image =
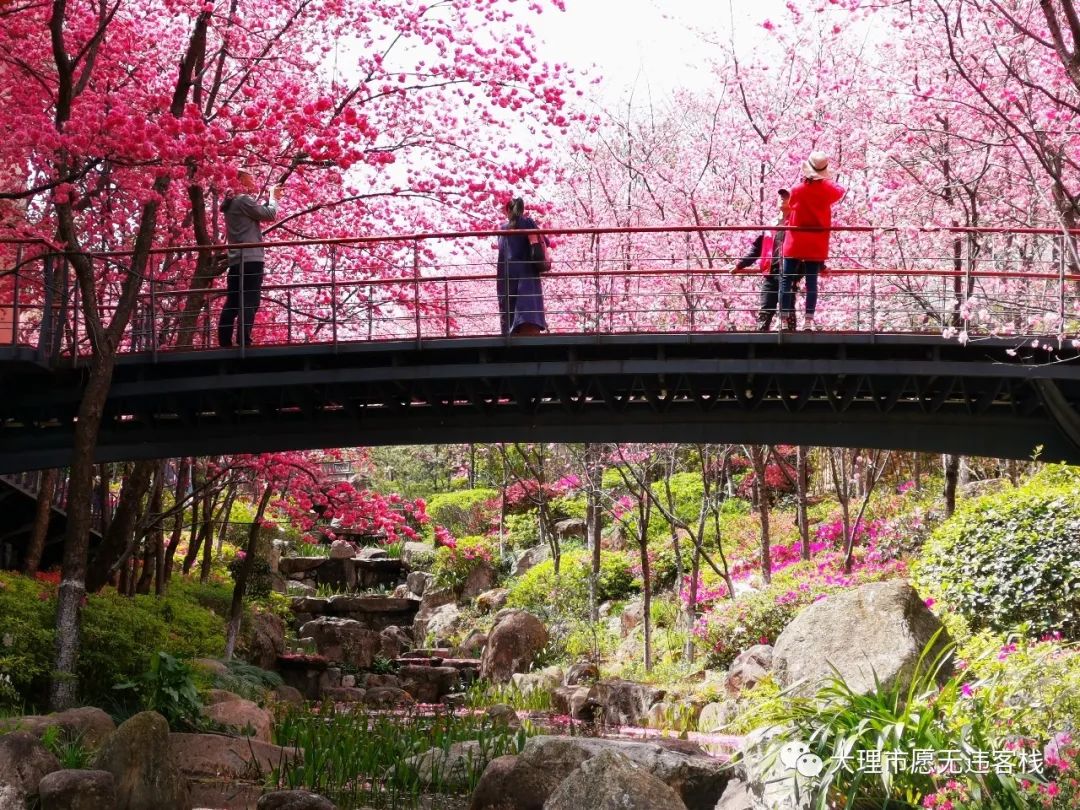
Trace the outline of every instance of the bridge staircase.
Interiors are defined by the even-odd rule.
[[[7,474],[0,474],[0,568],[17,568],[21,566],[24,552],[32,531],[37,500],[41,489],[43,470]],[[67,522],[68,478],[60,478],[53,492],[48,530],[41,565],[41,569],[47,569],[59,564],[63,538]],[[103,517],[100,503],[95,501],[92,508],[91,546],[99,541],[103,533]]]

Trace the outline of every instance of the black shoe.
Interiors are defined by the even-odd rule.
[[[769,318],[759,318],[757,324],[757,331],[762,332],[769,332],[771,328],[772,318],[768,317]]]
[[[781,329],[794,332],[797,327],[796,314],[784,315],[781,321]]]

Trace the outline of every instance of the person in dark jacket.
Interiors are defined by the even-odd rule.
[[[277,216],[277,204],[281,191],[280,186],[271,187],[267,204],[259,204],[254,197],[257,187],[253,174],[242,170],[236,175],[241,193],[226,198],[221,209],[224,215],[229,247],[229,259],[226,300],[220,315],[218,330],[219,346],[233,347],[234,324],[240,319],[238,342],[244,346],[250,346],[252,329],[261,299],[264,268],[264,252],[262,246],[241,248],[234,246],[262,242],[263,236],[260,223],[273,221]]]
[[[740,260],[730,272],[737,273],[744,271],[756,263],[763,275],[757,319],[757,330],[765,332],[769,331],[773,318],[777,311],[782,270],[782,250],[784,239],[784,230],[762,232],[758,234],[747,256]],[[790,193],[787,188],[778,189],[779,226],[786,225],[789,211],[788,204]]]
[[[513,232],[533,230],[539,228],[533,219],[524,215],[524,202],[522,198],[514,198],[507,202],[505,208],[507,220],[501,227],[508,234],[498,237],[497,290],[500,312],[502,333],[508,335],[536,335],[547,328],[545,316],[540,270],[530,256],[530,245],[544,237],[538,234],[530,235]]]

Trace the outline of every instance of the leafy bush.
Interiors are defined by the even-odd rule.
[[[934,532],[913,572],[921,591],[932,595],[966,617],[974,629],[1005,631],[1026,622],[1036,634],[1057,631],[1072,639],[1080,639],[1080,469],[1054,468],[1038,475],[1021,488],[979,498],[964,505]]]
[[[508,601],[509,606],[524,608],[547,617],[558,615],[563,618],[583,617],[588,607],[588,583],[591,566],[589,554],[586,550],[574,550],[562,554],[559,577],[556,581],[553,559],[544,560],[525,573],[511,586]],[[630,559],[622,553],[602,551],[598,593],[600,602],[622,598],[640,591],[640,584],[634,577]]]
[[[520,514],[508,514],[505,521],[506,537],[506,543],[512,549],[524,549],[533,547],[540,543],[540,537],[538,519],[538,511],[534,509]]]
[[[0,572],[0,674],[9,680],[11,690],[32,702],[43,696],[51,669],[54,644],[53,620],[55,613],[55,586],[13,573]],[[9,694],[7,703],[17,702]]]
[[[90,597],[83,611],[81,632],[82,642],[78,672],[84,696],[92,698],[109,694],[113,683],[135,680],[143,670],[148,652],[159,651],[183,659],[220,655],[224,647],[224,622],[220,616],[186,598],[181,588],[163,598],[149,596],[123,597],[110,589]]]
[[[1041,704],[1045,693],[1038,685],[1048,658],[1075,655],[1054,642],[1043,642],[1026,650],[988,649],[939,686],[939,664],[950,652],[947,647],[938,659],[931,658],[932,639],[915,670],[920,673],[906,690],[897,685],[858,695],[836,676],[811,699],[778,696],[781,708],[768,712],[769,719],[785,730],[770,745],[773,754],[788,740],[804,741],[826,764],[812,806],[817,810],[840,805],[851,807],[953,807],[957,810],[1019,810],[1074,807],[1076,751],[1070,747],[1070,733],[1054,730],[1072,719],[1042,715],[1025,726],[1025,713]],[[949,752],[957,754],[960,769],[906,767],[916,751],[931,752],[940,767]],[[974,767],[976,753],[990,761],[991,752],[1003,754],[1009,768],[1000,767],[996,756],[992,768]],[[871,761],[883,764],[872,771],[859,764]],[[1013,660],[1012,655],[1034,654],[1030,660]],[[1004,654],[1009,665],[997,667]],[[1043,758],[1050,769],[1039,768]]]
[[[463,585],[473,570],[492,563],[493,553],[489,540],[481,535],[459,538],[453,546],[440,546],[435,553],[435,561],[432,571],[437,586],[458,589]]]
[[[87,597],[80,625],[80,653],[77,673],[83,698],[92,702],[116,697],[111,687],[116,683],[135,680],[144,670],[147,655],[160,650],[179,659],[219,655],[224,648],[224,620],[201,602],[219,603],[223,595],[221,586],[201,585],[177,576],[165,598],[142,594],[131,598],[119,595],[111,588]],[[55,583],[9,573],[0,573],[0,674],[9,676],[13,687],[29,703],[40,703],[47,693],[54,649]]]
[[[227,669],[227,673],[214,675],[211,681],[213,688],[222,689],[258,703],[265,703],[268,694],[284,683],[281,676],[274,672],[234,659],[223,663]]]
[[[115,684],[113,688],[119,691],[131,690],[136,695],[143,710],[157,712],[166,718],[171,728],[196,727],[200,721],[202,707],[192,670],[183,662],[164,652],[158,652],[150,657],[149,666],[136,680]]]
[[[247,580],[245,588],[245,596],[252,599],[264,599],[273,591],[273,571],[268,560],[257,556],[253,562]],[[240,569],[244,564],[246,555],[243,551],[239,551],[232,561],[228,565],[228,570],[234,582],[239,575]]]
[[[493,515],[497,515],[497,501],[499,494],[496,489],[478,488],[439,494],[432,497],[427,504],[427,514],[434,523],[442,525],[456,537],[481,534],[489,529]]]

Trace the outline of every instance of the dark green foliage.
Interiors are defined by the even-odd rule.
[[[63,728],[58,725],[46,727],[41,737],[41,742],[57,759],[63,769],[72,769],[76,770],[90,768],[94,755],[94,751],[83,744],[81,735],[72,736],[65,733]]]
[[[252,599],[265,599],[273,591],[273,572],[268,560],[261,557],[256,557],[249,572],[245,588],[245,597]],[[227,566],[230,574],[234,580],[238,577],[240,570],[244,563],[244,557],[239,554]]]
[[[508,606],[524,608],[543,616],[581,617],[588,609],[588,581],[590,570],[590,557],[586,550],[575,550],[562,554],[559,578],[555,578],[553,561],[549,559],[541,562],[522,575],[511,587]],[[601,555],[601,566],[599,582],[599,601],[621,599],[640,591],[640,582],[634,578],[631,559],[625,554],[603,551]]]
[[[493,504],[499,498],[499,492],[493,489],[479,488],[439,494],[432,497],[427,505],[427,513],[434,523],[444,526],[455,537],[482,534],[490,530],[492,518],[498,516],[498,506]]]
[[[157,712],[167,719],[171,728],[187,728],[196,727],[200,721],[202,706],[191,667],[163,651],[151,656],[145,672],[134,680],[115,684],[113,688],[120,692],[131,692],[136,696],[142,710]]]
[[[283,684],[280,674],[234,659],[224,663],[228,670],[227,674],[213,676],[213,687],[232,692],[246,699],[259,703],[265,702],[267,694]]]
[[[1035,634],[1057,631],[1071,639],[1080,639],[1080,469],[1051,468],[1022,487],[967,502],[933,533],[914,571],[922,593],[935,596],[965,617],[974,629],[986,628],[1003,631],[1027,622]]]
[[[221,617],[199,603],[216,593],[211,586],[202,586],[177,578],[164,599],[144,594],[129,599],[110,589],[89,596],[82,612],[80,653],[78,671],[82,699],[99,705],[116,699],[113,684],[134,680],[144,671],[147,655],[160,650],[179,658],[220,655],[224,646],[224,623]],[[0,674],[7,675],[25,702],[31,705],[42,705],[46,696],[54,649],[55,585],[14,574],[0,574]]]
[[[367,713],[363,710],[337,711],[331,703],[320,708],[291,710],[282,717],[276,729],[279,744],[299,747],[304,754],[274,774],[274,783],[285,787],[310,789],[346,807],[403,808],[452,806],[444,802],[432,803],[430,793],[468,796],[474,789],[488,762],[501,755],[520,753],[529,734],[525,729],[514,731],[482,714],[442,712]],[[468,740],[478,741],[477,753],[468,762],[464,773],[436,763],[423,781],[408,759],[433,749],[447,750],[452,744]]]
[[[41,689],[46,683],[50,672],[54,645],[53,619],[55,614],[54,586],[13,573],[0,572],[0,674],[10,679],[11,685],[22,697],[35,702],[42,694]]]

